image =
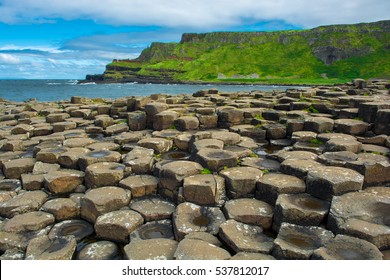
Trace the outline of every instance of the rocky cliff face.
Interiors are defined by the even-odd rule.
[[[97,74],[98,81],[108,82],[112,81],[127,82],[170,82],[193,81],[207,81],[216,80],[218,76],[231,77],[256,75],[260,77],[289,77],[312,78],[343,75],[347,78],[357,76],[377,76],[387,78],[390,74],[390,67],[386,61],[390,56],[390,20],[373,23],[366,23],[351,25],[339,25],[318,27],[310,30],[269,32],[216,32],[199,34],[191,33],[183,34],[180,43],[152,43],[150,47],[146,48],[136,60],[115,60],[107,66],[103,78]],[[89,80],[94,80],[95,75],[88,75]]]

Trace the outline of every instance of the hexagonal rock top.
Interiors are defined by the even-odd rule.
[[[311,117],[307,119],[306,118],[304,125],[304,130],[312,131],[318,133],[322,133],[328,131],[332,131],[333,129],[334,124],[334,120],[329,118],[323,117]]]
[[[136,199],[131,201],[130,208],[140,213],[143,217],[145,221],[150,221],[166,219],[170,219],[172,214],[175,210],[175,204],[167,200],[165,200],[159,197],[145,197],[147,198]]]
[[[274,206],[279,194],[284,194],[301,193],[305,192],[306,188],[305,182],[301,179],[294,176],[284,174],[274,173],[266,173],[257,183],[256,198],[267,202]]]
[[[175,259],[180,260],[222,260],[229,259],[231,256],[229,252],[221,248],[209,243],[205,241],[192,239],[185,239],[180,242],[174,255]]]
[[[81,199],[81,217],[89,222],[94,223],[98,216],[102,215],[109,212],[117,210],[129,204],[131,197],[131,191],[127,190],[117,187],[100,187],[102,188],[93,189],[87,192]]]
[[[172,140],[163,138],[159,138],[155,137],[156,138],[148,138],[140,140],[137,144],[142,147],[152,149],[158,154],[165,152],[167,152],[172,148],[173,142]]]
[[[344,235],[338,235],[333,239],[328,242],[328,243],[314,251],[311,259],[320,260],[382,260],[383,255],[373,244],[364,240]]]
[[[81,260],[109,260],[116,259],[119,253],[119,251],[118,247],[115,243],[108,241],[96,241],[98,242],[94,242],[87,245],[82,249],[80,251],[78,255],[78,259]]]
[[[26,260],[71,260],[74,253],[76,249],[76,241],[74,236],[59,237],[55,237],[52,239],[45,235],[38,237],[31,240],[27,248],[26,255]]]
[[[339,119],[335,120],[335,131],[348,134],[355,135],[361,135],[365,133],[369,128],[369,124],[365,122],[359,120],[351,119]]]
[[[332,201],[332,205],[330,211],[328,219],[328,228],[337,233],[345,234],[364,239],[372,243],[382,250],[390,247],[390,196],[376,192],[369,193],[361,192],[355,192],[353,193],[348,193],[341,196],[335,196]]]
[[[331,200],[333,196],[338,196],[343,194],[349,192],[357,191],[362,189],[364,178],[365,177],[353,170],[341,167],[315,167],[309,171],[306,179],[307,191],[310,194],[321,199],[327,200]]]
[[[99,163],[92,164],[87,167],[85,173],[85,185],[90,188],[93,188],[105,186],[113,186],[118,185],[119,181],[123,178],[124,174],[125,165],[113,162],[101,162]]]
[[[256,168],[248,167],[234,167],[221,171],[220,175],[225,178],[225,182],[227,195],[231,198],[242,198],[252,196],[253,198],[256,188],[256,184],[260,179],[263,175],[262,171]]]
[[[225,222],[225,217],[222,212],[218,207],[209,207],[201,206],[191,203],[186,202],[178,205],[173,215],[173,220],[174,232],[177,240],[182,240],[186,234],[193,232],[208,232],[214,235],[218,233],[221,223]]]
[[[49,213],[40,211],[33,211],[15,216],[7,221],[5,223],[2,229],[3,231],[17,233],[33,231],[39,230],[44,228],[49,225],[54,223],[55,219],[53,215]]]
[[[274,242],[273,256],[278,259],[310,259],[310,258],[314,251],[324,245],[334,237],[333,233],[324,229],[319,227],[309,226],[301,226],[285,223],[283,223],[281,227],[277,237]]]
[[[77,187],[83,183],[84,179],[84,172],[76,170],[70,170],[72,169],[67,170],[63,169],[63,170],[51,172],[44,175],[44,181],[45,187],[53,193],[57,194],[58,193],[66,193],[73,192]]]
[[[214,172],[217,172],[222,169],[226,167],[233,167],[237,165],[238,156],[234,153],[229,151],[221,150],[206,148],[201,148],[196,155],[196,161],[200,163],[202,165]]]
[[[211,137],[213,139],[219,140],[224,142],[225,145],[234,145],[240,142],[241,138],[239,134],[238,133],[222,131],[214,131],[216,132],[212,132]]]
[[[174,254],[177,248],[178,242],[173,240],[165,239],[159,238],[161,239],[155,239],[141,240],[133,241],[124,247],[125,258],[129,260],[170,260],[174,259]]]
[[[141,197],[146,195],[157,194],[158,178],[155,177],[150,175],[136,175],[134,176],[130,176],[124,179],[119,182],[119,186],[123,188],[131,190],[132,196],[135,197]]]
[[[129,234],[135,230],[139,226],[143,224],[144,220],[140,214],[132,210],[119,210],[104,214],[98,217],[95,224],[95,229],[97,237],[103,239],[121,243],[127,243],[129,240]]]
[[[0,215],[9,218],[11,218],[16,215],[21,214],[32,211],[37,211],[47,200],[48,196],[45,192],[41,191],[31,191],[27,192],[21,193],[10,199],[4,202],[0,203]]]
[[[228,219],[233,219],[239,222],[260,226],[264,229],[269,229],[272,223],[273,212],[273,208],[267,203],[259,200],[247,198],[242,198],[240,199],[230,200],[225,203],[223,211]]]
[[[258,226],[249,225],[233,220],[228,220],[220,226],[219,236],[230,248],[236,252],[243,252],[261,253],[268,254],[272,250],[273,244],[273,239],[265,235],[262,228]]]
[[[3,163],[3,171],[6,178],[11,179],[20,179],[20,178],[22,174],[32,172],[34,165],[36,162],[36,160],[32,158],[19,158],[21,159],[16,159],[8,161]]]

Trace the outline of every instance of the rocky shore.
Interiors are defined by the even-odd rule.
[[[75,96],[69,101],[42,103],[33,101],[18,103],[0,100],[0,259],[159,259],[379,259],[390,259],[390,82],[382,80],[368,81],[357,79],[348,84],[331,87],[318,87],[280,92],[220,92],[214,89],[198,91],[192,95],[155,94],[148,97],[129,97],[112,100],[102,98],[90,99]]]

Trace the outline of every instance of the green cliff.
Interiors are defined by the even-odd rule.
[[[267,32],[219,32],[200,34],[183,34],[180,43],[153,43],[141,53],[137,59],[131,60],[115,60],[106,66],[106,70],[103,75],[88,75],[86,79],[103,82],[131,82],[174,83],[203,82],[244,83],[297,83],[331,83],[348,81],[354,78],[390,78],[390,20],[372,23],[365,23],[350,25],[338,25],[318,27],[310,30]]]

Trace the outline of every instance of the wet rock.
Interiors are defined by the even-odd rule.
[[[159,197],[147,197],[149,198],[144,198],[132,200],[130,207],[131,209],[136,211],[140,213],[143,217],[146,222],[150,221],[166,219],[171,219],[172,214],[175,210],[175,205],[171,202],[163,199]]]
[[[312,131],[317,133],[321,133],[329,131],[333,131],[334,122],[332,119],[324,117],[310,117],[305,120],[304,126],[304,130]]]
[[[275,260],[275,258],[270,255],[258,253],[251,253],[243,252],[239,252],[231,258],[229,259],[232,260]]]
[[[339,119],[335,120],[335,131],[347,134],[356,135],[362,135],[367,132],[369,128],[369,124],[365,122],[359,120],[351,119]]]
[[[102,150],[100,151],[94,151],[88,152],[84,154],[79,158],[78,162],[80,169],[84,171],[90,165],[95,163],[104,162],[120,162],[121,158],[121,154],[119,152],[113,151]]]
[[[52,239],[47,236],[42,236],[31,240],[27,248],[26,255],[26,260],[71,260],[76,250],[76,239],[72,236],[60,237],[56,237]]]
[[[222,205],[224,201],[225,197],[225,188],[224,179],[220,176],[209,174],[198,174],[200,175],[195,175],[184,178],[183,185],[183,194],[185,201],[194,203],[200,205],[211,205],[209,206],[218,205]]]
[[[244,223],[253,225],[260,226],[264,229],[267,229],[271,227],[273,214],[273,208],[267,203],[259,200],[246,198],[241,198],[227,201],[224,206],[223,211],[228,219],[233,219],[236,221]]]
[[[348,236],[342,235],[337,235],[335,238],[330,240],[323,246],[314,251],[311,259],[320,260],[382,260],[382,253],[372,244],[364,240]]]
[[[131,167],[133,173],[138,174],[150,174],[152,171],[153,166],[154,162],[154,158],[153,157],[154,153],[153,149],[149,149],[141,147],[136,147],[125,156],[124,157],[122,161],[124,165]]]
[[[93,226],[89,223],[83,220],[75,219],[71,220],[65,220],[61,222],[54,225],[51,229],[48,235],[49,237],[53,239],[58,236],[68,236],[70,235],[75,237],[77,242],[79,242],[85,238],[93,234],[94,230]]]
[[[11,218],[17,215],[33,211],[37,211],[47,200],[48,196],[45,192],[41,191],[30,191],[28,192],[24,192],[19,194],[4,202],[0,203],[0,215],[4,217]]]
[[[244,252],[259,253],[268,254],[272,250],[273,244],[273,239],[265,235],[261,227],[257,226],[250,225],[238,222],[234,220],[229,220],[220,225],[220,230],[219,235],[222,240],[233,250],[237,253],[240,252]]]
[[[155,177],[150,175],[136,175],[134,176],[130,176],[124,179],[119,182],[119,186],[125,189],[127,189],[131,191],[132,195],[133,198],[139,197],[156,194],[157,192],[158,180],[159,179]]]
[[[56,221],[60,221],[65,220],[76,218],[79,216],[79,209],[74,201],[68,198],[56,198],[58,199],[53,199],[46,202],[42,207],[42,211],[44,211],[53,214],[56,220]]]
[[[106,213],[114,211],[128,205],[131,197],[130,191],[117,187],[100,187],[102,188],[93,189],[87,192],[81,199],[81,217],[89,222],[94,223],[97,217]]]
[[[153,239],[141,240],[133,241],[124,247],[125,258],[129,260],[173,260],[175,252],[177,248],[178,242],[173,240],[159,238],[157,239]]]
[[[274,214],[274,219],[273,228],[277,233],[282,223],[287,223],[305,226],[319,226],[324,219],[328,213],[331,204],[327,201],[321,200],[310,195],[305,193],[298,194],[282,194],[277,198]]]
[[[160,154],[166,152],[167,152],[172,148],[173,142],[173,141],[168,139],[162,138],[147,138],[141,140],[137,143],[138,145],[145,148],[152,149],[156,152],[154,153]]]
[[[180,242],[174,255],[176,260],[222,260],[229,259],[231,256],[229,252],[221,248],[202,240],[188,239],[186,238]]]
[[[357,172],[353,170],[341,167],[315,167],[309,171],[306,179],[307,191],[310,194],[321,199],[327,200],[331,200],[333,196],[338,196],[343,194],[349,192],[357,191],[362,189],[364,177]]]
[[[390,248],[390,235],[389,218],[388,214],[390,209],[390,200],[389,196],[382,195],[374,193],[366,193],[359,192],[355,193],[349,193],[339,196],[333,198],[328,220],[328,228],[339,234],[344,234],[364,239],[372,243],[380,249],[386,249]]]
[[[304,179],[307,175],[309,171],[322,166],[321,164],[317,162],[312,160],[290,159],[285,159],[281,164],[280,171],[286,174],[298,177],[299,178]]]
[[[9,179],[20,179],[22,174],[32,172],[36,160],[32,158],[19,158],[21,159],[16,159],[8,161],[3,163],[3,172],[6,178]]]
[[[19,233],[39,230],[44,228],[49,225],[53,224],[55,220],[54,216],[52,214],[40,211],[32,211],[27,213],[16,215],[12,218],[10,220],[6,221],[3,227],[3,230],[8,232]]]
[[[139,240],[154,239],[159,238],[170,239],[174,240],[174,235],[173,230],[172,223],[170,219],[164,219],[166,220],[161,220],[149,222],[144,224],[140,226],[136,229],[130,234],[130,240],[131,242]]]
[[[223,245],[222,244],[217,237],[209,233],[205,232],[192,232],[185,235],[185,239],[189,239],[200,240],[207,242],[211,244],[219,247]]]
[[[186,234],[193,232],[207,232],[215,235],[218,233],[220,225],[225,221],[225,217],[220,209],[216,207],[211,207],[199,206],[195,204],[186,202],[178,205],[173,215],[173,220],[174,232],[177,240],[182,240]]]
[[[281,227],[277,237],[274,241],[274,248],[272,253],[275,258],[280,259],[309,259],[315,250],[321,247],[335,237],[333,236],[332,232],[331,232],[319,227],[309,226],[301,226],[285,223],[283,223]]]
[[[99,216],[96,220],[95,226],[95,230],[97,237],[103,239],[121,243],[125,243],[129,242],[129,234],[135,230],[138,227],[143,224],[144,220],[140,214],[132,210],[116,210],[118,211],[109,212]]]
[[[63,170],[51,172],[44,175],[44,184],[47,189],[56,194],[61,193],[69,193],[74,191],[77,187],[83,183],[84,179],[84,172],[76,170],[66,169],[61,169]]]
[[[277,199],[280,194],[292,194],[301,193],[305,192],[306,188],[305,182],[301,179],[294,176],[276,173],[268,173],[263,176],[257,183],[256,188],[256,198],[264,201],[274,206]]]
[[[203,168],[201,165],[195,162],[187,161],[173,161],[163,165],[159,173],[160,180],[159,183],[159,192],[165,196],[170,198],[176,201],[179,190],[179,187],[181,187],[183,183],[184,178],[192,175],[199,174]]]
[[[94,188],[106,186],[117,186],[119,182],[124,176],[125,165],[113,162],[101,162],[99,163],[91,164],[86,168],[85,175],[85,185],[90,188]]]
[[[119,250],[118,246],[114,243],[109,241],[96,241],[98,242],[94,242],[87,245],[79,252],[78,257],[79,260],[110,260],[117,259],[117,258],[119,254]]]

